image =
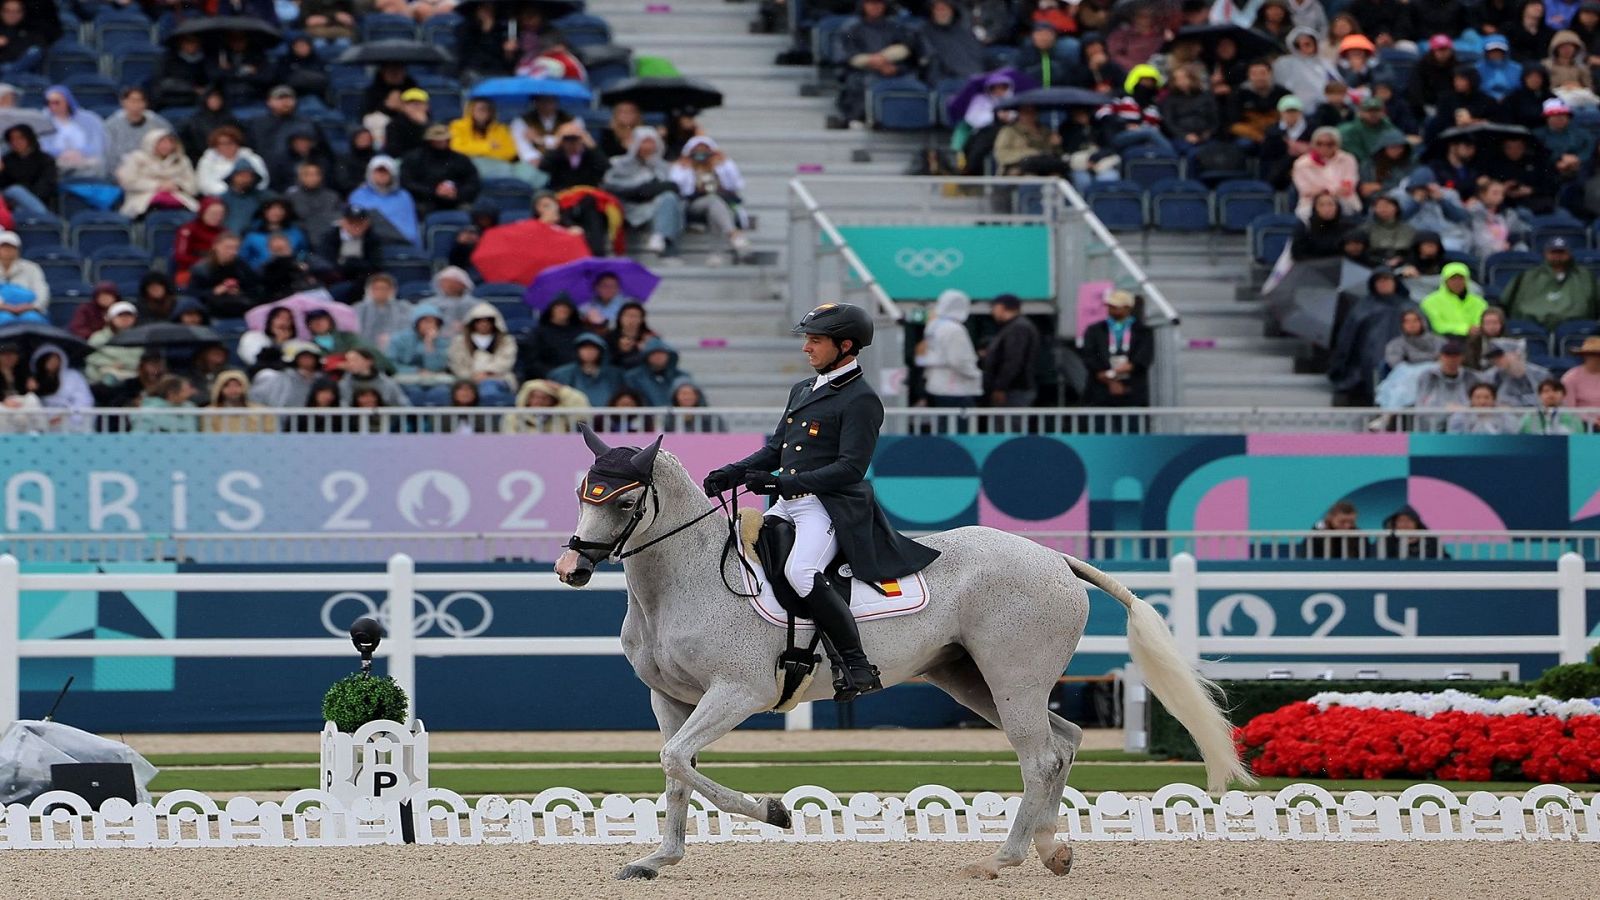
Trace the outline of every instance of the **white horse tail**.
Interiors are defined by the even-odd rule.
[[[1254,785],[1254,780],[1240,759],[1233,737],[1233,728],[1219,704],[1222,694],[1220,687],[1202,676],[1180,652],[1164,618],[1151,606],[1110,575],[1085,562],[1063,554],[1074,573],[1116,599],[1127,608],[1129,616],[1128,633],[1131,656],[1152,692],[1187,730],[1200,750],[1207,772],[1208,790],[1213,793],[1224,792],[1231,780]]]

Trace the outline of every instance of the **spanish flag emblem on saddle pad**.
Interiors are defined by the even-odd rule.
[[[930,599],[927,584],[920,572],[901,579],[872,583],[856,579],[851,582],[850,608],[857,621],[871,621],[913,614],[926,608]],[[745,592],[759,594],[749,599],[750,604],[762,619],[774,626],[787,626],[787,615],[774,596],[769,582],[758,561],[750,558],[749,562],[758,576],[759,586],[751,582],[749,574],[741,571]],[[809,620],[796,619],[796,627],[806,629],[815,627]]]

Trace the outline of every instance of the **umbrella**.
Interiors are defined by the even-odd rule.
[[[573,52],[586,69],[593,69],[600,66],[615,63],[630,64],[632,57],[632,48],[610,44],[600,44],[571,48]]]
[[[1339,287],[1345,261],[1339,257],[1296,261],[1272,289],[1264,294],[1269,315],[1285,333],[1308,340],[1320,347],[1331,347],[1333,326],[1337,311]]]
[[[591,91],[581,82],[563,79],[536,78],[523,76],[488,78],[475,86],[470,93],[471,99],[506,100],[524,100],[544,96],[585,101],[591,99]]]
[[[952,122],[957,122],[963,119],[972,100],[984,91],[984,83],[993,76],[1006,76],[1012,81],[1014,91],[1020,92],[1039,87],[1038,83],[1029,76],[1014,67],[1005,67],[991,72],[979,73],[968,78],[966,82],[947,102],[947,111]]]
[[[184,325],[169,323],[155,323],[134,327],[113,337],[108,343],[113,346],[144,346],[161,347],[188,346],[211,343],[223,343],[222,337],[210,327]]]
[[[1430,156],[1442,154],[1447,150],[1449,144],[1461,139],[1470,139],[1483,148],[1495,147],[1508,138],[1516,137],[1529,141],[1529,150],[1540,151],[1544,145],[1533,132],[1523,126],[1490,122],[1481,122],[1468,125],[1452,127],[1441,132],[1429,141],[1424,154]]]
[[[722,93],[706,82],[683,77],[669,78],[646,78],[624,79],[605,89],[600,96],[603,105],[614,105],[621,102],[633,102],[645,111],[666,111],[688,107],[704,109],[722,106]]]
[[[244,319],[248,328],[255,331],[264,331],[267,320],[272,310],[279,308],[288,308],[293,312],[297,335],[301,340],[310,339],[305,324],[306,315],[314,310],[325,311],[330,314],[338,330],[349,332],[360,332],[360,326],[356,312],[351,306],[334,301],[325,289],[294,294],[274,303],[257,306],[246,311]]]
[[[86,341],[63,329],[46,323],[18,322],[0,327],[0,343],[18,343],[25,361],[40,344],[57,344],[73,361],[79,362],[94,350]]]
[[[526,284],[533,281],[543,270],[592,255],[583,236],[570,233],[563,228],[551,226],[534,219],[530,219],[491,228],[483,234],[472,254],[472,261],[486,281]]]
[[[454,61],[451,53],[433,44],[413,40],[394,39],[375,41],[354,46],[346,50],[334,61],[338,64],[351,65],[376,64],[443,65]]]
[[[282,41],[282,32],[260,19],[246,16],[192,17],[182,22],[166,37],[165,42],[170,45],[179,38],[192,35],[207,38],[220,36],[229,32],[242,32],[263,45],[270,46]]]
[[[1230,24],[1209,24],[1182,27],[1162,47],[1163,52],[1170,51],[1177,43],[1188,40],[1199,41],[1201,49],[1200,57],[1208,63],[1215,63],[1215,49],[1218,42],[1224,39],[1231,39],[1237,47],[1236,59],[1251,60],[1281,52],[1282,47],[1278,40],[1263,32]]]
[[[1036,89],[1017,94],[997,104],[997,108],[1009,109],[1030,106],[1043,109],[1066,109],[1078,107],[1090,107],[1097,108],[1111,102],[1111,98],[1104,94],[1079,88],[1065,87],[1053,87]]]
[[[599,258],[589,257],[546,269],[538,275],[528,287],[523,301],[535,309],[542,311],[559,294],[565,294],[579,305],[593,298],[592,289],[595,279],[604,274],[614,275],[619,279],[621,294],[642,303],[646,301],[660,283],[660,278],[638,262],[625,258]]]

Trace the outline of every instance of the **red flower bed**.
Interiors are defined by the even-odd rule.
[[[1489,716],[1475,713],[1445,712],[1426,718],[1405,712],[1333,706],[1323,710],[1302,701],[1259,716],[1235,732],[1237,742],[1255,774],[1263,776],[1373,779],[1402,778],[1472,781],[1528,779],[1537,782],[1600,782],[1600,716],[1577,716],[1564,721],[1553,716]]]

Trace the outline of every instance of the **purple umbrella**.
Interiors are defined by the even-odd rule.
[[[324,289],[294,294],[273,303],[254,307],[246,311],[245,318],[246,326],[253,331],[264,331],[267,318],[274,309],[281,307],[290,309],[294,315],[297,335],[300,339],[310,339],[305,323],[306,314],[315,310],[326,311],[332,316],[337,330],[357,333],[360,329],[357,314],[351,306],[337,302]]]
[[[560,294],[565,294],[579,306],[592,299],[594,282],[600,275],[609,274],[619,278],[621,294],[642,303],[646,301],[660,283],[660,278],[638,262],[624,258],[604,258],[588,257],[546,269],[540,273],[525,291],[524,302],[534,309],[542,311]]]
[[[980,73],[970,77],[960,90],[947,101],[947,112],[952,123],[959,123],[965,116],[967,109],[974,97],[985,91],[989,82],[1009,79],[1013,86],[1013,91],[1018,93],[1040,87],[1036,81],[1021,71],[1013,67],[1005,67],[992,72]]]

